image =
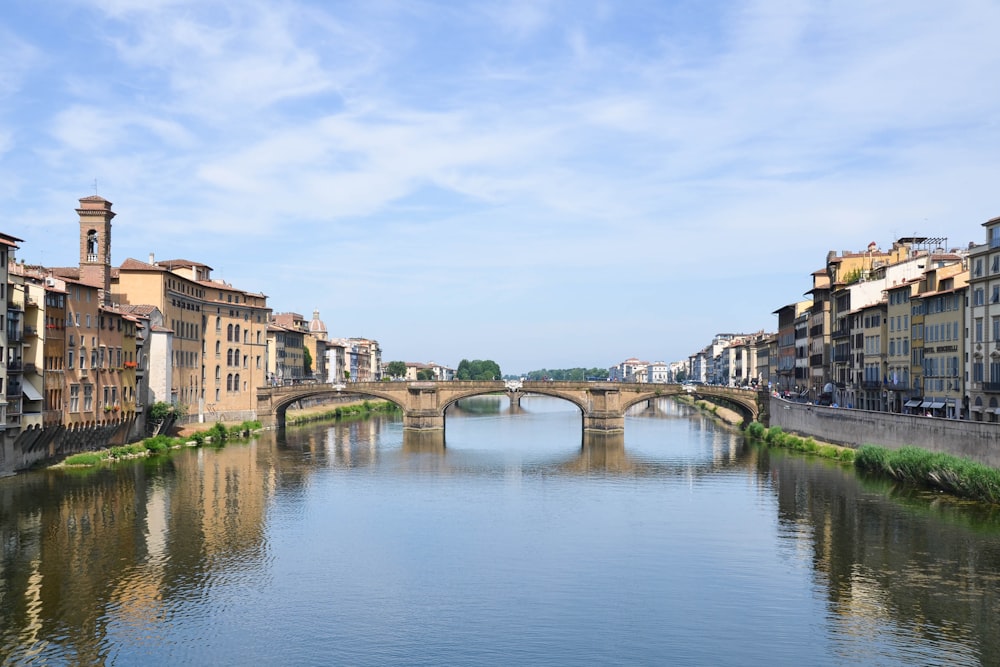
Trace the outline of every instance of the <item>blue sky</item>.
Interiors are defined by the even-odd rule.
[[[77,263],[77,199],[96,193],[114,202],[113,261],[184,258],[212,265],[215,276],[245,290],[265,292],[274,311],[320,312],[332,335],[379,339],[384,359],[458,364],[461,359],[494,358],[505,373],[578,366],[609,366],[630,357],[673,362],[701,349],[716,332],[775,330],[774,309],[802,298],[829,250],[858,250],[908,235],[944,236],[954,247],[983,242],[982,222],[1000,214],[1000,4],[993,2],[719,2],[651,0],[422,1],[7,0],[0,23],[0,196],[7,213],[3,231],[25,239],[18,256],[29,262],[63,267]]]

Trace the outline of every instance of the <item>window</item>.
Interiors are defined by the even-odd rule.
[[[84,399],[83,412],[89,412],[93,410],[93,385],[84,385]]]
[[[75,384],[70,386],[70,397],[69,410],[74,413],[79,411],[79,385]]]

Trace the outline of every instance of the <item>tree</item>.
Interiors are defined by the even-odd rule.
[[[503,377],[498,364],[494,361],[490,360],[475,360],[471,361],[463,359],[460,363],[456,372],[456,378],[459,380],[495,380]]]
[[[304,364],[304,372],[306,376],[311,375],[312,371],[312,356],[308,346],[303,346]]]
[[[407,364],[403,361],[391,361],[386,364],[385,370],[390,377],[397,378],[401,378],[406,376],[407,370]]]
[[[436,376],[433,370],[429,369],[422,369],[417,372],[417,379],[420,381],[431,381],[436,380]]]

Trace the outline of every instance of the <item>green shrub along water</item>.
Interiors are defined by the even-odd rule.
[[[192,444],[198,447],[210,442],[213,446],[222,446],[227,440],[249,437],[252,432],[261,429],[262,425],[258,420],[244,422],[239,425],[228,428],[220,422],[205,431],[199,431],[184,437],[170,437],[163,434],[127,445],[116,446],[100,451],[79,453],[66,458],[62,464],[69,466],[94,466],[103,463],[163,453],[169,450]]]
[[[783,432],[780,427],[765,428],[762,424],[755,422],[746,427],[747,434],[772,446],[783,447],[809,453],[844,462],[851,462],[859,470],[893,479],[908,484],[943,491],[960,498],[1000,504],[1000,470],[963,458],[947,454],[932,452],[914,447],[905,447],[894,450],[870,444],[863,445],[856,450],[849,448],[817,443],[811,438],[803,438]]]
[[[162,453],[166,451],[188,445],[222,447],[229,441],[249,438],[252,433],[262,428],[261,422],[255,420],[228,427],[219,422],[205,430],[195,432],[187,436],[171,438],[162,434],[133,444],[111,447],[103,451],[79,453],[64,459],[63,464],[69,466],[94,466],[102,463]],[[314,421],[337,420],[366,417],[373,413],[388,413],[400,410],[397,405],[389,401],[375,402],[366,400],[358,404],[339,406],[334,409],[320,413],[300,416],[286,421],[289,426],[303,424]]]
[[[891,450],[873,445],[863,445],[858,451],[855,463],[858,468],[869,472],[888,476],[894,479],[927,488],[939,489],[959,497],[1000,504],[1000,470],[963,458],[947,454],[932,452],[914,447],[905,447],[895,450]]]

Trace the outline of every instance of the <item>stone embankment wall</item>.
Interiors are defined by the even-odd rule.
[[[14,437],[0,433],[0,476],[9,475],[44,463],[60,461],[75,453],[100,450],[111,446],[125,444],[136,439],[137,431],[143,427],[145,421],[134,417],[120,421],[76,426],[72,427],[56,426],[41,428],[28,428]]]
[[[869,444],[895,449],[905,446],[913,446],[930,451],[945,453],[973,460],[1000,469],[1000,423],[977,422],[818,406],[792,402],[771,396],[770,407],[770,425],[803,436],[811,436],[821,441],[853,447]]]

